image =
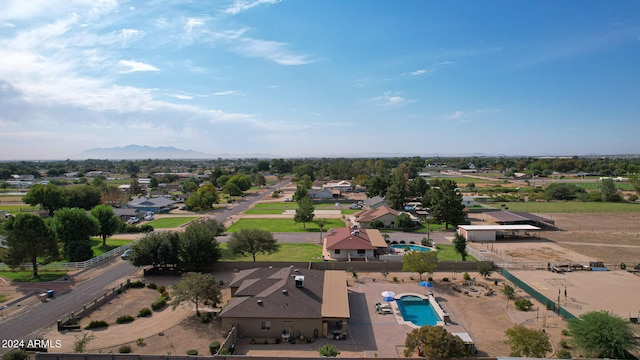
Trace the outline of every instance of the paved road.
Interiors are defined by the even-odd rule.
[[[139,270],[127,261],[123,261],[116,256],[101,265],[101,271],[94,271],[89,281],[83,281],[79,283],[70,290],[45,303],[38,303],[33,305],[27,310],[0,320],[0,341],[13,339],[27,341],[34,338],[39,331],[55,324],[58,320],[66,318],[70,313],[79,309],[85,304],[91,302],[94,298],[103,294],[105,289],[109,289],[122,280]],[[230,217],[236,215],[245,210],[255,202],[262,199],[276,188],[284,186],[288,182],[282,182],[260,194],[249,196],[243,201],[232,207],[222,210],[213,216],[218,222],[224,222]],[[10,351],[0,347],[0,354]]]
[[[117,257],[100,266],[105,267],[109,270],[98,272],[88,281],[82,282],[66,293],[60,294],[48,302],[33,304],[27,311],[23,311],[0,322],[0,341],[13,339],[27,341],[34,338],[32,333],[54,324],[60,319],[62,319],[103,293],[105,289],[110,288],[120,279],[127,277],[139,270],[126,261],[122,261]],[[0,348],[0,353],[8,350]]]

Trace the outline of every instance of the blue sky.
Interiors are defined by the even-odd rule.
[[[435,154],[540,155],[640,154],[640,1],[514,1],[246,0],[240,1],[4,0],[0,6],[0,150],[2,159],[72,159],[85,149],[128,145],[169,146],[212,154],[264,154],[281,157],[364,155],[374,153],[417,155]]]

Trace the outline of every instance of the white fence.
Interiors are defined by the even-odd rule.
[[[117,256],[121,254],[127,249],[132,246],[133,242],[129,242],[117,248],[111,250],[91,259],[81,262],[55,262],[38,266],[38,270],[75,270],[88,268],[96,265],[114,256]],[[6,264],[0,262],[0,270],[10,270],[11,268]],[[32,263],[24,264],[19,267],[21,269],[32,269]]]

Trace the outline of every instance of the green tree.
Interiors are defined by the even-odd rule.
[[[221,252],[216,237],[222,234],[225,229],[224,225],[220,224],[214,219],[211,219],[191,224],[187,227],[184,232],[180,234],[180,259],[188,264],[198,272],[219,260],[221,256]]]
[[[85,210],[89,210],[101,203],[101,189],[97,187],[90,185],[84,185],[80,186],[74,186],[63,191],[64,196],[66,200],[66,206],[72,208],[80,208]]]
[[[90,237],[98,234],[100,230],[100,223],[96,218],[86,213],[85,210],[77,208],[63,208],[56,211],[52,220],[52,224],[59,241],[63,242],[63,251],[66,258],[70,261],[75,262],[88,260],[94,256],[91,247]]]
[[[576,319],[570,319],[568,322],[568,329],[571,335],[571,342],[582,351],[585,357],[600,358],[614,358],[618,359],[627,358],[632,358],[629,352],[638,346],[638,340],[634,339],[634,334],[627,321],[618,316],[610,314],[606,311],[592,311],[581,315]]]
[[[423,326],[408,333],[405,342],[404,357],[410,357],[418,350],[422,357],[441,360],[447,359],[467,357],[467,349],[465,343],[460,337],[453,335],[445,330],[442,326]]]
[[[467,242],[464,236],[463,236],[458,233],[456,233],[454,238],[453,241],[453,245],[456,252],[461,255],[461,259],[462,261],[466,261],[467,252],[466,247],[467,249]]]
[[[490,276],[492,272],[492,268],[491,265],[490,265],[485,262],[480,262],[478,265],[478,273],[485,278]]]
[[[336,349],[336,347],[330,344],[325,344],[319,347],[319,355],[322,357],[337,357],[340,353],[341,352]]]
[[[91,209],[90,214],[98,220],[100,227],[98,234],[96,234],[102,236],[103,246],[106,246],[106,239],[116,233],[122,226],[122,222],[118,216],[116,216],[115,212],[111,206],[105,205],[98,205]]]
[[[545,358],[547,353],[552,351],[553,349],[549,340],[549,335],[542,330],[529,329],[521,325],[517,325],[505,331],[506,338],[505,343],[509,345],[511,350],[510,356],[519,357]]]
[[[636,194],[640,195],[640,175],[636,173],[633,174],[629,176],[629,181],[633,188],[636,193]]]
[[[196,308],[196,315],[200,317],[199,304],[206,304],[215,307],[221,302],[221,294],[218,281],[211,274],[195,273],[184,274],[182,279],[172,287],[172,308],[174,309],[184,302],[190,302],[194,304]]]
[[[402,271],[418,272],[421,282],[422,280],[422,274],[426,272],[427,273],[432,274],[437,268],[437,255],[435,251],[429,251],[425,252],[421,251],[409,251],[405,253],[403,259],[403,266]]]
[[[3,355],[2,356],[2,360],[21,360],[30,359],[30,355],[29,354],[26,350],[22,349],[16,349],[8,352]]]
[[[166,231],[164,232],[154,232],[146,235],[138,241],[133,244],[131,254],[128,260],[135,266],[151,266],[155,267],[162,266],[174,266],[179,263],[180,237],[178,232]]]
[[[297,201],[298,206],[295,211],[294,218],[294,222],[303,222],[303,228],[306,228],[306,223],[312,221],[314,217],[314,207],[313,203],[311,199],[305,196],[301,200]]]
[[[309,175],[302,175],[302,176],[298,181],[296,185],[296,190],[293,196],[293,199],[297,202],[298,202],[304,198],[306,198],[308,193],[308,190],[312,188],[312,181]]]
[[[257,187],[262,187],[266,185],[266,179],[264,175],[260,174],[255,174],[252,181],[254,185],[259,186]]]
[[[512,286],[508,284],[504,284],[504,286],[502,290],[502,293],[509,299],[513,299],[515,295],[515,290]]]
[[[623,199],[617,190],[614,181],[610,178],[606,178],[601,181],[600,186],[600,191],[603,201],[608,202],[619,202]]]
[[[570,200],[575,199],[578,194],[586,193],[586,190],[574,184],[560,183],[554,183],[547,186],[544,190],[544,195],[545,199],[550,200]]]
[[[456,191],[457,185],[455,181],[448,179],[435,179],[432,188],[428,190],[423,199],[423,205],[430,209],[430,214],[433,219],[440,223],[445,223],[445,229],[448,229],[449,224],[456,226],[465,220],[464,206],[462,203],[462,195]]]
[[[422,177],[415,177],[409,184],[409,195],[415,198],[421,198],[427,191],[430,187],[427,181]]]
[[[377,196],[384,197],[386,196],[387,189],[389,186],[388,177],[381,175],[376,175],[369,178],[366,183],[366,193],[367,197],[373,197]]]
[[[391,176],[391,180],[386,192],[386,198],[389,203],[390,207],[397,210],[402,210],[406,202],[409,193],[408,188],[408,182],[405,174],[397,169],[392,172]]]
[[[50,217],[52,217],[57,209],[65,207],[67,202],[61,189],[50,183],[46,185],[38,184],[32,186],[27,194],[23,195],[22,201],[32,206],[40,205],[39,206],[48,211]]]
[[[26,261],[31,262],[33,271],[33,277],[38,278],[38,257],[44,257],[50,259],[56,259],[58,255],[57,241],[53,230],[47,226],[41,217],[33,214],[19,214],[11,217],[2,224],[7,236],[6,240],[8,248],[7,258],[3,260],[12,267],[17,267],[21,265]]]
[[[234,175],[229,179],[225,185],[230,184],[228,183],[233,183],[240,189],[241,193],[250,189],[251,187],[251,181],[250,177],[244,174],[238,174]]]
[[[219,202],[218,192],[215,187],[211,184],[205,184],[197,189],[194,193],[190,195],[185,204],[189,210],[200,211],[212,209],[213,205]]]
[[[242,254],[243,255],[248,254],[252,255],[254,263],[256,260],[256,255],[260,253],[263,254],[270,254],[278,252],[280,247],[272,233],[266,230],[253,228],[246,228],[233,233],[228,243],[228,248],[234,253]]]
[[[395,226],[400,229],[404,231],[411,229],[415,227],[415,224],[409,214],[405,213],[402,213],[397,216],[396,217],[395,222]]]
[[[241,196],[243,192],[236,182],[230,180],[228,181],[227,181],[223,187],[223,192],[229,195],[230,196]]]

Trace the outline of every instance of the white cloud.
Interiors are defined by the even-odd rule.
[[[217,96],[236,96],[240,95],[240,93],[236,91],[232,90],[228,90],[226,91],[222,91],[213,93],[212,95]]]
[[[253,8],[265,4],[275,4],[280,2],[282,0],[255,0],[251,1],[243,0],[235,0],[233,4],[222,12],[235,15],[239,13]]]
[[[389,108],[394,107],[400,107],[415,101],[413,100],[407,99],[391,91],[386,91],[382,96],[374,97],[372,100],[376,105]]]
[[[428,72],[424,69],[419,69],[421,70],[417,70],[410,73],[410,75],[414,76],[426,74],[424,73]]]
[[[240,54],[248,57],[265,58],[282,65],[303,65],[313,62],[303,55],[297,55],[290,52],[287,48],[287,44],[279,42],[254,39],[250,38],[243,38],[237,43],[233,45],[233,50]]]
[[[196,28],[202,27],[204,24],[204,20],[200,18],[188,18],[185,25],[185,29],[189,32],[193,31]]]
[[[124,68],[124,69],[119,72],[124,73],[137,72],[148,71],[160,71],[159,69],[152,65],[139,62],[131,60],[120,60],[117,64]]]
[[[174,94],[170,95],[178,99],[185,100],[189,100],[193,99],[193,96],[184,94]]]
[[[484,114],[491,113],[497,113],[501,112],[501,109],[491,108],[487,108],[483,109],[479,109],[467,112],[461,110],[457,110],[452,114],[445,117],[446,119],[451,120],[455,120],[461,122],[467,122],[479,117],[480,117]]]

